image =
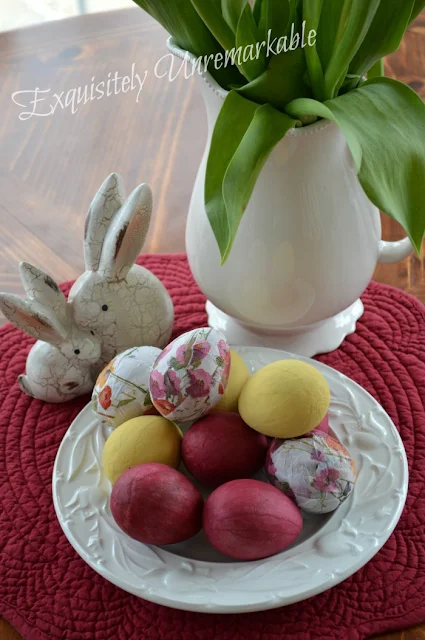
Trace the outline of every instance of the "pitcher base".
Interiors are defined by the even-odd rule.
[[[220,310],[208,301],[206,305],[209,326],[221,331],[225,334],[230,345],[262,346],[268,348],[281,349],[305,357],[309,357],[330,352],[338,348],[347,336],[355,332],[357,322],[364,313],[363,303],[359,299],[347,309],[326,321],[294,331],[286,330],[270,332],[263,332],[258,329],[248,328]]]

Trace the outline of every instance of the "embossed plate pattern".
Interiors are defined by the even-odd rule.
[[[281,351],[252,347],[237,347],[252,372],[278,359],[297,357],[313,364],[326,376],[331,388],[330,426],[354,457],[358,471],[358,480],[352,496],[329,518],[318,517],[315,524],[308,520],[308,536],[303,535],[299,544],[274,557],[254,562],[208,562],[195,559],[198,555],[178,549],[176,554],[168,549],[144,545],[131,539],[116,526],[109,509],[110,486],[100,468],[101,453],[109,431],[94,418],[90,406],[86,407],[70,426],[59,448],[53,471],[53,496],[56,513],[65,535],[78,553],[94,570],[122,589],[153,602],[180,609],[216,613],[233,613],[271,609],[299,601],[323,592],[347,578],[369,561],[386,542],[399,520],[406,498],[408,482],[407,460],[402,442],[392,421],[379,404],[364,390],[350,379],[325,365]]]

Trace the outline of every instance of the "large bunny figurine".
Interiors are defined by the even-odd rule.
[[[0,310],[12,323],[30,336],[38,340],[29,353],[26,365],[26,375],[19,376],[19,384],[22,391],[31,396],[48,402],[57,403],[63,402],[91,392],[101,365],[101,344],[94,332],[81,329],[74,323],[71,307],[54,281],[42,271],[26,263],[20,263],[20,274],[28,299],[24,300],[13,294],[0,294]]]
[[[76,281],[69,294],[69,301],[73,307],[75,320],[80,327],[97,332],[102,342],[102,358],[105,365],[118,353],[130,347],[148,345],[162,348],[168,344],[173,326],[174,314],[171,298],[161,282],[150,272],[134,263],[140,252],[148,231],[152,210],[152,195],[149,186],[144,184],[136,188],[126,200],[120,176],[114,173],[109,176],[99,190],[91,206],[86,220],[84,245],[86,272]]]

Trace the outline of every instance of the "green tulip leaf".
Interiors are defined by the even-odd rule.
[[[267,41],[269,37],[269,30],[271,33],[271,38],[279,38],[285,35],[290,27],[290,21],[293,13],[291,4],[289,0],[263,0],[261,7],[261,13],[259,21],[259,31],[264,42]]]
[[[425,0],[415,0],[414,6],[413,9],[410,20],[412,22],[416,19],[425,7]]]
[[[225,251],[222,255],[222,264],[227,259],[235,238],[240,222],[248,204],[259,175],[268,157],[276,145],[297,122],[293,119],[268,105],[263,105],[257,109],[247,130],[228,166],[224,178],[222,191],[226,209],[229,228],[229,241]]]
[[[241,54],[238,54],[238,67],[245,77],[250,81],[254,80],[266,70],[267,66],[266,51],[265,42],[262,42],[257,25],[256,25],[250,5],[246,4],[238,23],[236,34],[236,48],[241,50]]]
[[[414,0],[381,0],[380,4],[367,33],[358,51],[352,60],[349,67],[349,72],[362,77],[377,62],[381,59],[397,50],[408,26],[414,3]]]
[[[206,212],[222,256],[224,255],[230,241],[230,229],[222,191],[225,173],[259,106],[243,98],[232,90],[228,95],[220,111],[213,133],[206,170],[205,193],[205,202]]]
[[[337,33],[335,47],[328,65],[325,71],[324,92],[324,96],[329,99],[336,97],[348,71],[350,63],[360,47],[370,27],[379,6],[381,0],[352,0],[349,3],[345,0],[344,5],[350,7],[347,13],[343,11]]]
[[[191,0],[142,0],[132,0],[139,6],[148,13],[168,31],[175,39],[177,43],[181,48],[190,52],[197,57],[223,53],[223,49],[217,40],[203,21],[192,4]],[[235,66],[231,65],[217,70],[210,64],[210,71],[218,82],[225,88],[232,84],[236,84],[244,80]]]
[[[312,46],[307,46],[305,50],[305,54],[308,72],[313,93],[315,99],[319,101],[323,99],[324,91],[324,75],[322,66],[317,49],[316,44]],[[317,33],[319,26],[322,9],[324,0],[304,0],[303,5],[303,18],[306,24],[306,32],[309,33],[313,30]]]
[[[306,65],[305,57],[304,53],[305,49],[298,48],[293,51],[288,51],[272,57],[267,70],[260,76],[253,81],[239,88],[238,93],[249,100],[262,104],[268,103],[275,108],[283,111],[286,104],[298,97],[306,97],[311,96],[311,91],[305,79]]]
[[[307,99],[294,100],[285,110],[293,117],[301,117],[313,114],[331,120],[337,124],[344,134],[356,165],[360,182],[367,196],[376,206],[399,222],[405,230],[419,254],[425,229],[425,204],[424,191],[425,169],[425,105],[420,97],[409,87],[400,82],[384,77],[368,80],[359,88],[325,103]]]
[[[370,79],[378,77],[382,77],[385,75],[384,60],[382,59],[374,63],[374,65],[368,70],[367,75],[368,79]]]
[[[222,12],[224,18],[231,29],[236,34],[238,23],[243,10],[248,1],[249,0],[221,0]]]
[[[257,25],[259,25],[261,17],[262,7],[263,1],[265,0],[255,0],[253,8],[253,15]]]
[[[322,4],[320,21],[317,31],[317,41],[316,46],[323,70],[327,68],[331,60],[337,39],[337,35],[340,30],[340,25],[345,26],[348,9],[350,0],[324,0]]]
[[[224,18],[218,5],[210,0],[191,0],[193,6],[196,10],[202,20],[211,33],[225,50],[230,50],[234,47],[235,41],[234,33]]]

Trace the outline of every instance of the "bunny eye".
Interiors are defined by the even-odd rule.
[[[102,310],[106,312],[107,310],[108,312],[108,305],[104,304],[102,307]]]
[[[79,355],[80,354],[80,350],[79,349],[75,349],[74,352],[75,355]]]
[[[95,335],[93,331],[90,331],[91,335],[94,336]]]

